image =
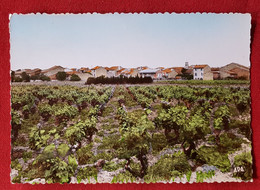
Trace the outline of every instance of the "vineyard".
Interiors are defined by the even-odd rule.
[[[74,86],[16,85],[11,88],[11,129],[11,179],[13,183],[88,183],[165,182],[192,182],[251,181],[252,175],[250,97],[250,88],[212,86],[208,88],[186,86],[160,85],[139,86],[129,85],[101,86],[88,86],[78,87]]]

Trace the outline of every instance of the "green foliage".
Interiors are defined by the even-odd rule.
[[[97,132],[96,125],[96,118],[92,116],[90,119],[86,119],[85,121],[80,121],[74,125],[70,127],[66,130],[65,136],[72,145],[76,143],[76,142],[80,143],[84,137],[88,137],[89,140],[91,140],[94,133]]]
[[[74,171],[74,173],[77,168],[78,164],[76,159],[74,155],[69,155],[68,158],[68,165],[72,167],[73,171]]]
[[[105,117],[111,114],[112,112],[113,114],[114,109],[113,111],[113,107],[109,106],[105,107],[105,109],[103,111],[102,116]]]
[[[107,161],[111,161],[114,157],[115,159],[115,153],[111,152],[102,152],[98,154],[97,155],[92,157],[89,162],[92,163],[94,163],[100,159],[103,159]]]
[[[46,146],[43,151],[42,154],[39,155],[36,160],[37,160],[38,163],[44,162],[48,162],[47,161],[55,158],[56,153],[56,149],[54,144],[49,144],[51,145]]]
[[[163,83],[176,84],[180,84],[197,85],[218,85],[235,84],[243,84],[247,85],[251,83],[250,82],[249,80],[233,80],[229,79],[231,80],[184,80],[176,81],[178,80],[174,81],[159,81],[156,83]]]
[[[56,79],[60,81],[64,81],[66,78],[66,72],[58,72],[56,75]]]
[[[238,128],[239,130],[238,132],[246,136],[248,140],[249,139],[250,141],[251,137],[251,127],[250,125],[251,121],[249,120],[241,120],[243,121],[237,120],[231,120],[230,124],[230,128]]]
[[[26,72],[22,72],[21,76],[23,81],[26,82],[30,82],[30,77]]]
[[[179,177],[191,171],[191,166],[190,166],[186,157],[186,155],[181,152],[177,152],[172,155],[166,155],[160,158],[157,163],[156,163],[148,169],[148,173],[146,178],[149,178],[149,176],[153,176],[154,178],[158,178],[158,177],[162,178],[166,180],[169,180],[174,177]]]
[[[140,118],[129,118],[130,122],[128,123],[124,123],[122,127],[120,128],[121,138],[121,146],[119,150],[120,157],[127,159],[128,159],[133,156],[135,156],[141,154],[147,154],[149,149],[149,145],[151,141],[151,137],[148,131],[149,130],[154,128],[154,126],[152,122],[148,119],[146,115],[145,115]],[[127,119],[123,122],[128,122]]]
[[[106,162],[103,168],[103,170],[111,172],[111,171],[115,171],[119,169],[119,168],[123,168],[125,166],[126,162],[122,162],[118,164],[115,163],[115,162],[109,161],[111,162]]]
[[[201,183],[206,179],[210,179],[215,175],[215,171],[210,171],[206,172],[198,171],[200,172],[196,172],[196,181],[197,183]]]
[[[14,82],[22,82],[24,80],[20,77],[14,77]]]
[[[38,107],[39,112],[41,116],[42,117],[43,117],[46,122],[51,116],[54,112],[53,113],[53,108],[48,104],[44,103],[46,104],[40,104]]]
[[[32,158],[32,152],[30,151],[28,152],[23,152],[23,156],[22,156],[24,161],[26,162],[30,159]]]
[[[78,109],[76,107],[65,104],[64,106],[59,108],[60,109],[56,109],[54,114],[58,120],[59,122],[60,123],[64,121],[68,121],[70,119],[74,117],[78,114]]]
[[[57,149],[57,151],[59,155],[59,156],[64,157],[67,153],[70,148],[69,147],[67,144],[60,144]]]
[[[118,149],[120,147],[120,143],[122,143],[118,140],[120,139],[120,135],[116,134],[114,134],[103,138],[102,143],[98,148],[99,150],[104,149]]]
[[[215,166],[223,172],[229,172],[231,168],[231,165],[227,154],[219,153],[216,147],[209,147],[203,146],[197,150],[197,155],[196,160],[198,164],[206,164]]]
[[[13,160],[15,161],[11,161],[11,168],[13,169],[17,169],[15,170],[21,171],[22,169],[22,167],[18,160],[18,159]]]
[[[233,173],[234,178],[235,177],[238,177],[242,179],[243,180],[251,180],[253,176],[252,175],[252,156],[250,152],[245,152],[239,155],[236,155],[234,159],[234,167],[238,167],[243,168],[242,171],[238,171],[235,173]]]
[[[77,153],[77,159],[79,164],[81,165],[88,164],[90,159],[94,156],[91,150],[93,145],[91,144],[89,144],[77,150],[76,155]]]
[[[78,171],[77,178],[77,180],[80,181],[83,179],[88,179],[89,181],[90,177],[95,177],[93,178],[97,179],[97,175],[98,171],[96,168],[97,167],[92,166],[94,167],[87,167],[89,166],[82,168]]]
[[[153,154],[156,154],[160,152],[163,148],[167,147],[168,143],[167,144],[167,140],[166,140],[164,135],[160,133],[154,133],[152,136],[151,142],[153,151]]]
[[[70,81],[80,81],[81,79],[78,75],[74,74],[72,74],[70,78]]]
[[[68,128],[67,129],[65,133],[65,136],[71,145],[75,145],[76,143],[80,143],[85,136],[85,133],[83,129],[76,124],[77,125],[74,125]]]
[[[67,183],[70,181],[70,177],[74,174],[73,169],[72,167],[65,162],[60,159],[60,158],[57,157],[46,161],[49,165],[49,166],[45,171],[45,178],[48,184],[49,183]]]
[[[126,183],[130,182],[133,183],[136,179],[130,172],[126,171],[123,173],[119,173],[118,175],[114,176],[111,182],[112,183]]]
[[[47,141],[50,137],[50,135],[49,134],[45,134],[45,130],[42,130],[36,127],[33,127],[29,135],[29,142],[30,148],[35,149],[33,150],[38,150],[42,147],[47,145]]]
[[[230,113],[229,109],[225,104],[224,106],[220,106],[215,112],[214,114],[215,116],[214,123],[214,127],[215,129],[219,129],[220,130],[229,125],[229,121]]]
[[[240,138],[235,136],[234,134],[230,133],[225,133],[221,135],[220,134],[220,138],[219,149],[220,151],[225,153],[228,152],[233,152],[237,150],[237,149],[241,147],[241,145],[244,141],[244,140]]]

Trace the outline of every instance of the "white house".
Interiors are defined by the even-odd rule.
[[[211,72],[211,68],[207,65],[195,65],[193,69],[193,79],[198,80],[213,80],[213,73]]]

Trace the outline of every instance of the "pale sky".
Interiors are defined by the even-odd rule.
[[[249,14],[202,14],[198,13],[196,14],[73,14],[61,14],[57,15],[53,14],[42,14],[12,15],[10,22],[11,64],[11,69],[14,70],[28,68],[32,69],[37,68],[45,69],[57,65],[69,68],[73,68],[101,66],[120,66],[128,68],[130,67],[147,66],[153,68],[161,66],[166,67],[183,66],[186,61],[191,65],[198,64],[207,64],[213,67],[219,67],[234,62],[250,67],[249,54],[250,56],[250,38],[251,18]]]

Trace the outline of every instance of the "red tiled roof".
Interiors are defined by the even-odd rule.
[[[70,75],[74,74],[78,74],[79,72],[74,70],[72,71],[66,72],[66,74]]]
[[[173,71],[169,68],[166,69],[161,72],[165,73],[169,73]]]
[[[217,67],[218,68],[211,68],[211,71],[219,71],[221,69]]]
[[[183,68],[184,67],[172,67],[172,69],[173,69],[179,74],[183,73],[181,72]]]
[[[97,66],[93,68],[90,70],[95,70],[100,68],[100,66]]]
[[[209,65],[195,65],[194,68],[197,69],[201,69],[206,67],[207,66]]]
[[[63,67],[59,66],[54,66],[50,68],[43,71],[41,72],[43,73],[50,72],[48,71],[54,70],[60,68],[65,69]]]

